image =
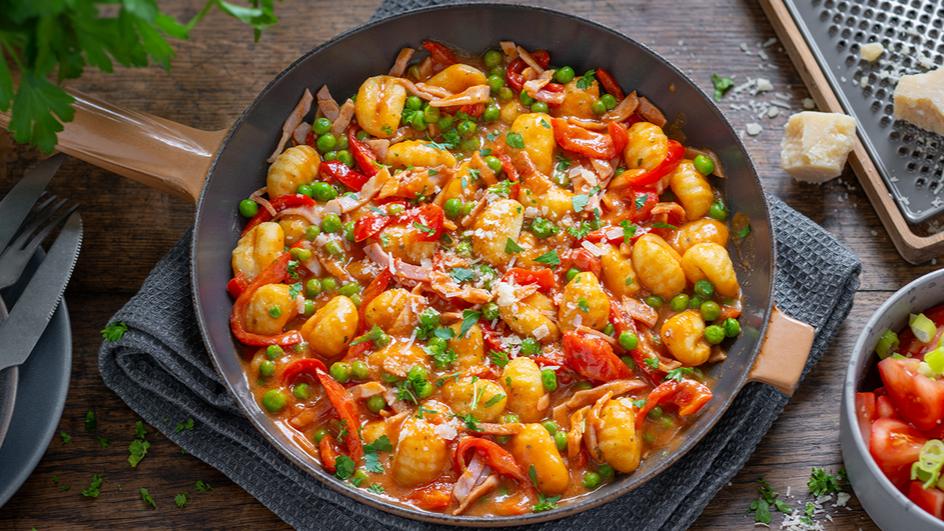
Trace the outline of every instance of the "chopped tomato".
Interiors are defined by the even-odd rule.
[[[871,429],[871,423],[876,417],[876,398],[873,392],[862,392],[855,395],[855,406],[859,428],[864,439],[868,439]]]
[[[451,490],[450,486],[442,483],[434,483],[415,490],[407,496],[417,504],[421,509],[440,511],[448,507],[451,501]]]
[[[423,40],[422,43],[423,48],[427,50],[434,61],[442,65],[447,66],[454,64],[458,62],[456,55],[453,51],[441,43],[430,40]]]
[[[940,519],[944,518],[944,491],[934,487],[925,489],[921,481],[912,480],[909,485],[907,495],[910,500],[927,512],[936,518]]]
[[[485,103],[477,103],[475,104],[470,104],[464,105],[459,108],[459,112],[463,112],[472,117],[479,117],[484,112],[485,108]]]
[[[572,266],[583,271],[588,271],[593,273],[596,277],[600,277],[602,266],[601,259],[583,247],[566,250],[563,254],[562,259],[562,270]]]
[[[553,117],[552,122],[556,142],[564,149],[590,158],[601,159],[610,159],[615,157],[617,153],[613,140],[609,135],[589,130],[571,123],[564,119]]]
[[[226,288],[229,295],[235,299],[249,286],[249,282],[241,272],[229,280]]]
[[[324,181],[336,180],[352,190],[359,191],[369,179],[369,177],[354,170],[342,162],[336,160],[332,161],[325,161],[321,162],[319,172]]]
[[[300,343],[303,339],[301,333],[297,330],[292,330],[284,333],[271,336],[267,336],[250,332],[245,328],[244,320],[252,295],[264,285],[281,282],[286,276],[290,257],[289,253],[283,253],[260,273],[254,281],[245,288],[235,301],[231,310],[230,321],[231,331],[238,341],[246,345],[255,346],[262,346],[273,345],[288,346]]]
[[[467,467],[470,452],[476,452],[482,457],[490,468],[497,473],[514,479],[523,484],[529,484],[528,478],[511,454],[496,443],[486,439],[477,437],[465,437],[458,443],[454,456],[454,465],[457,472],[461,474]]]
[[[653,209],[659,201],[658,194],[653,192],[637,191],[632,193],[631,213],[630,218],[635,222],[642,222],[649,219]],[[639,229],[637,230],[636,236],[641,236]]]
[[[557,287],[556,277],[553,271],[547,268],[534,270],[516,267],[508,269],[503,278],[506,281],[510,280],[519,285],[537,284],[542,291],[547,291]]]
[[[890,398],[886,395],[877,396],[875,400],[875,418],[897,418],[894,406]]]
[[[300,194],[288,194],[271,199],[269,202],[276,213],[289,208],[313,207],[316,203],[313,198]],[[274,217],[267,209],[260,209],[256,215],[247,222],[242,231],[242,236],[261,223],[269,221]]]
[[[353,127],[349,129],[347,134],[349,147],[348,148],[360,172],[368,177],[375,175],[379,170],[374,152],[364,143],[356,138],[356,131]]]
[[[355,241],[359,242],[374,236],[389,225],[406,224],[412,224],[420,230],[415,239],[419,241],[437,241],[442,234],[445,217],[442,208],[432,203],[426,203],[421,206],[410,209],[396,216],[380,215],[369,215],[361,217],[355,222],[354,233]]]
[[[684,146],[675,140],[669,139],[668,142],[666,156],[657,166],[646,172],[629,178],[629,185],[639,187],[655,184],[670,173],[675,170],[683,158],[685,150]]]
[[[506,70],[506,80],[509,86],[516,91],[521,91],[524,85],[525,81],[522,73],[528,65],[522,58],[518,57],[508,63]],[[550,62],[550,57],[547,51],[541,50],[531,52],[531,57],[543,68],[547,68]]]
[[[887,418],[879,418],[873,421],[869,444],[870,452],[878,465],[892,482],[901,488],[909,478],[911,465],[918,459],[921,448],[928,440],[918,430],[898,420]]]
[[[682,381],[670,380],[661,383],[647,396],[645,404],[636,415],[636,424],[637,430],[641,429],[649,412],[655,407],[670,404],[677,405],[679,416],[688,416],[697,413],[713,396],[711,390],[706,386],[696,381],[684,378]]]
[[[618,379],[632,378],[632,372],[615,354],[609,343],[604,339],[594,336],[571,331],[565,333],[562,340],[562,348],[564,352],[565,365],[572,370],[594,383],[602,383]]]
[[[617,101],[623,100],[625,96],[622,89],[611,74],[606,70],[602,68],[597,68],[595,75],[596,78],[605,91],[615,97]]]
[[[900,415],[921,430],[930,431],[940,430],[944,421],[944,382],[931,379],[919,373],[917,369],[920,361],[915,359],[897,359],[889,357],[878,363],[879,373],[889,397]]]

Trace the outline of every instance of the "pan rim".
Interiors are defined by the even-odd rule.
[[[271,79],[229,128],[210,166],[196,207],[194,228],[190,245],[191,258],[190,275],[193,303],[200,332],[215,369],[221,376],[225,386],[249,421],[280,453],[333,491],[386,513],[412,520],[458,526],[491,527],[534,524],[561,519],[601,506],[641,487],[670,468],[706,437],[714,428],[731,406],[748,381],[748,374],[760,351],[772,311],[777,270],[777,249],[769,203],[764,193],[758,198],[765,213],[770,235],[770,281],[761,325],[757,329],[757,337],[745,366],[740,372],[733,391],[709,420],[682,443],[660,467],[642,474],[642,479],[618,487],[604,495],[586,494],[567,504],[550,511],[513,516],[458,516],[425,511],[398,504],[346,487],[341,481],[326,473],[312,461],[303,461],[283,447],[272,431],[250,409],[249,403],[258,408],[251,398],[241,396],[226,377],[219,361],[220,356],[211,339],[200,298],[199,281],[197,277],[198,233],[207,196],[208,185],[222,154],[230,140],[269,92],[286,76],[313,55],[344,40],[394,21],[430,12],[474,9],[536,12],[562,18],[614,36],[648,55],[699,93],[716,120],[728,130],[759,189],[764,190],[753,160],[735,129],[710,97],[680,69],[646,45],[619,31],[583,17],[544,7],[487,2],[469,4],[447,4],[410,10],[364,24],[341,33],[306,52]]]

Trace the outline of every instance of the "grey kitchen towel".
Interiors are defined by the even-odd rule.
[[[102,344],[98,361],[104,382],[144,419],[193,456],[220,470],[289,524],[300,529],[426,529],[434,526],[401,519],[360,504],[321,485],[272,447],[242,415],[213,368],[197,327],[190,287],[189,231],[152,271],[139,292],[112,318],[127,324],[128,330],[118,342]],[[721,487],[738,472],[789,400],[770,386],[753,383],[747,385],[712,431],[682,460],[643,487],[597,509],[562,520],[533,526],[537,529],[683,529],[690,525]],[[816,327],[817,333],[806,371],[817,362],[851,308],[861,266],[855,255],[820,227],[773,196],[769,198],[778,254],[775,301],[784,312]],[[177,433],[174,426],[189,416],[196,420],[196,429]]]

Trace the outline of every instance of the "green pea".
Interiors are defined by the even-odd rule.
[[[570,268],[566,273],[566,278],[567,282],[569,282],[577,275],[581,272],[579,269],[575,268]]]
[[[345,240],[351,242],[355,242],[355,236],[354,232],[355,226],[355,221],[347,221],[342,226],[342,230]]]
[[[703,175],[709,175],[713,173],[714,169],[714,164],[713,160],[709,157],[703,154],[697,154],[693,160],[693,163],[696,170]]]
[[[321,226],[321,230],[326,233],[334,233],[338,232],[341,228],[342,224],[340,218],[337,214],[333,213],[329,213],[322,219]]]
[[[429,348],[431,350],[438,353],[444,353],[448,345],[447,340],[439,337],[434,336],[427,341],[427,345]]]
[[[595,100],[591,106],[591,109],[594,114],[601,115],[607,111],[606,106],[601,100]]]
[[[437,125],[440,131],[445,131],[452,127],[454,121],[454,117],[448,114],[440,117],[437,123]]]
[[[321,234],[320,228],[316,225],[309,225],[305,230],[305,238],[310,241],[314,240]]]
[[[619,336],[618,341],[621,347],[627,350],[634,350],[638,345],[638,338],[636,334],[628,331],[623,331]]]
[[[501,64],[503,59],[502,53],[498,50],[490,49],[484,55],[483,59],[484,63],[487,68],[492,68],[497,66]]]
[[[419,365],[412,367],[408,372],[407,376],[409,380],[414,382],[419,381],[426,380],[428,377],[428,371],[423,367]]]
[[[557,82],[565,84],[573,80],[575,76],[575,72],[573,68],[569,66],[564,66],[555,70],[554,78]]]
[[[414,383],[414,389],[418,398],[423,399],[427,398],[432,395],[435,389],[433,384],[428,381],[423,381],[418,383]]]
[[[487,165],[492,171],[496,172],[496,174],[501,172],[503,168],[502,163],[500,159],[491,155],[487,155],[484,159]]]
[[[269,377],[273,375],[275,371],[275,365],[274,361],[270,360],[266,360],[261,362],[259,366],[259,375],[265,378]]]
[[[349,381],[351,374],[351,367],[349,363],[345,362],[335,362],[330,366],[329,371],[330,375],[337,381],[341,383],[346,383]]]
[[[535,113],[547,113],[549,110],[547,103],[541,101],[537,101],[530,106],[530,110]]]
[[[618,103],[613,95],[609,94],[605,94],[600,97],[600,101],[605,105],[606,110],[611,110],[616,107]]]
[[[422,131],[426,129],[427,125],[425,118],[423,113],[419,112],[415,112],[412,116],[410,122],[413,128],[418,131]]]
[[[496,122],[500,117],[501,108],[496,104],[489,104],[485,109],[482,116],[485,122]]]
[[[492,75],[487,78],[487,82],[492,91],[496,93],[503,87],[505,86],[505,80],[500,76]]]
[[[508,101],[514,98],[514,93],[512,89],[506,86],[501,88],[498,92],[498,99],[501,101]]]
[[[482,145],[482,139],[479,137],[471,137],[462,141],[460,145],[460,150],[465,152],[469,152],[476,151],[480,149]]]
[[[459,217],[462,211],[462,203],[461,199],[453,197],[447,200],[444,204],[444,211],[447,217],[451,219],[455,219]]]
[[[602,464],[597,467],[597,472],[605,482],[611,479],[615,476],[615,472],[611,465],[606,464]]]
[[[654,308],[660,308],[663,303],[663,299],[659,296],[655,295],[652,295],[645,297],[644,302],[648,305]]]
[[[313,434],[312,438],[316,443],[320,443],[323,438],[328,435],[327,429],[323,427],[319,427]]]
[[[337,197],[337,190],[327,182],[319,181],[312,184],[313,197],[320,202],[327,202]]]
[[[266,356],[270,359],[274,359],[280,357],[284,355],[284,351],[281,346],[277,345],[269,345],[266,349]]]
[[[708,300],[704,302],[700,307],[700,311],[702,316],[705,321],[712,321],[716,320],[720,316],[721,310],[720,306],[716,302]]]
[[[405,205],[398,203],[391,203],[387,208],[387,213],[394,216],[401,214],[405,211]]]
[[[521,91],[519,97],[519,101],[526,106],[530,107],[536,100],[525,92],[526,91]]]
[[[568,444],[566,431],[560,430],[554,434],[554,438],[555,444],[558,450],[562,452],[567,449]]]
[[[721,221],[725,221],[728,216],[728,211],[724,203],[720,200],[716,200],[710,207],[708,213],[709,217]]]
[[[584,473],[582,481],[583,486],[588,490],[592,490],[598,487],[601,482],[601,478],[599,474],[595,472],[589,471]]]
[[[239,202],[238,208],[240,215],[246,218],[251,218],[255,216],[258,212],[259,207],[257,203],[250,199],[245,199]]]
[[[369,378],[369,370],[368,366],[363,360],[357,360],[351,363],[351,375],[354,379],[359,380],[363,380]]]
[[[462,212],[462,216],[466,216],[470,214],[473,207],[474,207],[475,203],[473,202],[465,202],[463,203]]]
[[[460,136],[464,137],[468,137],[475,133],[477,128],[477,124],[470,120],[467,120],[460,122],[456,129]]]
[[[312,258],[312,252],[308,249],[300,247],[290,248],[290,255],[294,258],[303,262],[306,262]]]
[[[741,333],[741,326],[738,320],[733,318],[727,318],[723,323],[724,332],[726,337],[735,337]]]
[[[483,307],[482,312],[482,317],[486,320],[491,321],[497,319],[499,316],[499,308],[497,304],[493,302],[489,302]]]
[[[337,145],[337,138],[334,134],[330,133],[326,133],[319,136],[316,143],[317,149],[321,152],[325,152],[330,151],[335,149]]]
[[[672,298],[670,302],[670,306],[673,311],[680,312],[685,310],[688,306],[690,299],[688,295],[684,294],[678,294]]]
[[[310,184],[305,183],[298,186],[296,193],[310,197],[314,194]]]
[[[441,113],[438,107],[427,106],[423,112],[423,116],[426,122],[430,124],[436,123],[441,119]]]
[[[405,103],[405,107],[410,110],[418,110],[422,108],[423,103],[421,99],[414,95],[412,95],[407,98]]]
[[[363,140],[367,139],[370,135],[367,131],[361,129],[355,135],[358,140]]]
[[[311,278],[306,281],[305,286],[305,290],[306,296],[311,297],[315,297],[319,295],[322,291],[322,283],[319,279],[315,278]]]
[[[361,285],[356,282],[350,282],[345,284],[339,288],[338,293],[341,295],[347,296],[349,297],[360,292],[361,290]]]
[[[266,410],[272,413],[278,413],[287,405],[288,399],[286,395],[280,390],[276,389],[272,389],[265,392],[262,398],[262,403]]]
[[[339,257],[344,256],[345,252],[343,247],[339,242],[335,240],[331,240],[324,245],[324,249],[331,255],[335,257]]]
[[[348,166],[352,166],[354,161],[352,156],[350,152],[346,150],[341,150],[337,152],[337,160]]]
[[[602,332],[607,335],[612,336],[615,332],[615,328],[612,323],[607,323],[607,325],[603,328]]]
[[[307,400],[310,396],[310,388],[309,384],[305,383],[299,383],[294,386],[293,390],[293,394],[297,399],[302,400]]]
[[[721,326],[715,325],[711,325],[706,327],[704,331],[704,336],[706,340],[709,344],[714,345],[721,343],[725,337],[725,330]]]
[[[520,354],[527,356],[533,356],[539,354],[541,351],[541,347],[539,342],[533,338],[529,337],[523,339],[520,346]]]
[[[368,410],[376,414],[385,409],[387,405],[385,399],[380,395],[375,395],[370,397],[367,401],[367,406]]]
[[[324,134],[330,131],[332,126],[332,121],[325,117],[320,117],[315,120],[313,124],[312,128],[315,134],[320,135]]]
[[[659,406],[656,406],[650,410],[648,414],[648,418],[653,420],[657,420],[661,418],[664,413],[663,409]]]
[[[700,309],[701,305],[704,301],[701,297],[695,296],[690,298],[688,306],[689,309],[696,309],[696,310]]]
[[[419,314],[419,323],[422,327],[431,329],[440,325],[440,314],[435,308],[428,307]]]
[[[340,150],[346,150],[349,146],[349,142],[347,136],[342,134],[338,136],[336,149],[338,150],[339,161],[340,160]]]
[[[338,151],[332,150],[323,154],[322,159],[325,161],[336,161],[337,159],[337,152]]]
[[[514,423],[519,423],[520,419],[517,414],[511,413],[507,413],[500,418],[500,422],[505,424]]]
[[[278,306],[276,305],[272,305],[274,306],[269,307],[267,312],[270,317],[274,318],[278,318],[280,317],[282,313],[282,309]]]
[[[552,420],[548,420],[541,423],[543,427],[547,430],[550,435],[555,435],[559,429],[558,424]]]
[[[551,392],[557,389],[558,383],[555,371],[550,369],[541,369],[541,378],[543,386],[546,391]]]
[[[303,306],[303,315],[308,316],[314,313],[315,309],[315,302],[309,299],[305,299]]]
[[[712,283],[706,279],[702,279],[695,282],[694,287],[694,293],[700,297],[704,299],[709,299],[714,295],[715,289]]]

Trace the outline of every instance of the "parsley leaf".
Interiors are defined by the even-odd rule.
[[[547,497],[538,490],[538,485],[535,466],[532,464],[529,468],[529,477],[535,489],[538,493],[538,503],[532,507],[533,512],[543,512],[557,508],[556,502],[560,500],[560,496]]]
[[[732,78],[727,76],[720,76],[716,74],[712,74],[711,79],[714,89],[714,97],[716,101],[721,101],[724,95],[733,87],[734,83]]]
[[[650,225],[654,228],[658,228],[675,230],[679,227],[663,222],[655,222]]]
[[[418,222],[413,222],[412,226],[418,230],[422,232],[427,234],[431,234],[435,233],[435,230],[425,225]]]
[[[477,324],[481,316],[481,312],[475,310],[467,309],[463,311],[463,318],[460,329],[459,337],[464,338],[469,330],[476,324]],[[556,250],[555,255],[556,257]]]
[[[623,220],[620,225],[623,229],[623,237],[625,243],[630,243],[632,238],[635,236],[636,230],[639,228],[634,224],[633,224],[628,220]]]
[[[186,493],[178,493],[174,499],[175,504],[178,508],[182,508],[186,506],[188,502],[188,498]]]
[[[59,434],[64,445],[65,444],[70,444],[72,440],[72,438],[70,434],[63,430],[61,430]]]
[[[107,438],[102,436],[98,436],[97,435],[96,440],[99,445],[100,449],[105,449],[109,448],[110,444],[110,440]]]
[[[577,80],[576,84],[577,88],[582,89],[587,89],[591,87],[596,80],[595,75],[595,70],[588,70]]]
[[[500,368],[504,368],[509,362],[508,352],[494,350],[490,350],[489,354],[489,358],[493,364]]]
[[[97,426],[97,420],[95,412],[91,409],[86,411],[84,419],[84,426],[86,432],[92,432],[96,430]]]
[[[156,502],[150,494],[147,488],[139,488],[139,493],[141,498],[146,504],[150,506],[152,510],[157,508]]]
[[[756,523],[768,525],[771,523],[772,517],[768,503],[762,499],[758,499],[751,502],[750,507],[750,511],[754,513],[754,519]]]
[[[388,452],[393,450],[392,444],[386,435],[382,435],[371,443],[364,445],[364,449],[365,453]]]
[[[467,414],[459,417],[463,422],[466,428],[471,431],[479,431],[478,422],[471,412]]]
[[[122,322],[116,322],[112,323],[109,323],[105,328],[101,330],[101,335],[104,340],[110,342],[115,342],[121,339],[128,329],[127,325]]]
[[[513,148],[521,149],[524,148],[524,141],[522,135],[516,132],[508,132],[505,138],[507,145]]]
[[[839,475],[832,475],[822,468],[815,467],[811,469],[811,474],[807,485],[810,492],[815,496],[819,496],[836,493],[841,490],[840,486],[841,478]]]
[[[644,358],[644,363],[652,369],[658,369],[660,365],[660,362],[658,358],[654,356],[650,357]]]
[[[195,491],[203,493],[209,492],[213,489],[209,484],[202,480],[197,480],[195,484]]]
[[[587,313],[590,311],[589,305],[587,300],[582,297],[578,299],[578,307],[582,312]]]
[[[506,398],[506,394],[496,394],[490,398],[484,403],[484,407],[489,408],[494,406],[498,404],[501,400]]]
[[[680,382],[684,379],[685,375],[690,375],[694,373],[694,369],[690,367],[677,367],[677,368],[670,370],[666,375],[664,379],[665,381],[674,380]]]
[[[639,194],[635,199],[634,203],[637,210],[642,209],[648,199],[649,193],[645,193],[643,194]]]
[[[454,268],[449,271],[449,275],[458,283],[461,283],[473,280],[477,277],[475,270],[469,268],[465,268],[457,267],[459,268]]]
[[[101,491],[101,487],[103,483],[103,477],[99,474],[94,474],[91,479],[88,487],[81,491],[82,496],[96,498],[100,495]]]
[[[581,212],[587,205],[589,201],[589,196],[585,194],[577,194],[572,197],[572,207],[575,212]]]
[[[525,249],[518,244],[511,238],[507,238],[505,246],[505,252],[511,254],[519,253]]]
[[[186,430],[191,431],[195,428],[195,421],[191,418],[188,417],[185,421],[177,423],[175,429],[175,433],[180,433]]]
[[[141,439],[134,439],[129,446],[129,453],[128,462],[132,468],[136,468],[141,461],[145,458],[151,445],[148,441]]]
[[[375,483],[376,484],[372,484],[366,489],[373,493],[377,494],[381,494],[385,492],[385,490],[383,486]]]
[[[378,453],[364,453],[364,469],[369,472],[378,474],[382,474],[384,471],[383,465],[380,463]]]
[[[143,439],[147,436],[148,432],[145,427],[142,421],[138,420],[135,424],[135,434],[136,438]]]
[[[442,350],[430,349],[426,349],[427,353],[432,357],[434,364],[436,368],[442,370],[450,368],[457,360],[457,353],[451,349],[447,348]]]
[[[534,259],[534,262],[554,266],[560,265],[560,260],[558,255],[556,249],[555,249],[538,257]]]
[[[349,478],[354,474],[355,468],[355,463],[351,458],[345,455],[339,455],[336,460],[335,465],[336,468],[335,475],[338,479],[345,480]]]
[[[749,235],[751,231],[751,227],[750,224],[746,224],[735,233],[735,237],[739,239],[743,239]]]

